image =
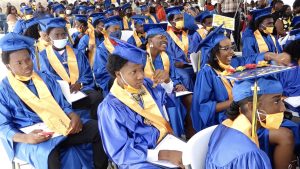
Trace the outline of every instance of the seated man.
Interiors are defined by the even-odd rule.
[[[98,110],[99,128],[100,133],[103,139],[104,149],[111,159],[118,165],[119,169],[126,168],[134,169],[149,168],[160,168],[147,162],[147,160],[153,161],[162,160],[168,161],[183,168],[181,160],[182,152],[171,150],[153,150],[159,141],[168,133],[172,133],[172,129],[167,121],[167,115],[164,104],[166,103],[166,92],[159,83],[155,88],[153,82],[149,79],[144,79],[144,67],[146,60],[146,52],[126,43],[116,40],[113,53],[108,57],[107,70],[115,79],[114,83],[109,93],[104,100],[99,106]],[[157,81],[163,81],[164,77],[158,77]]]
[[[62,80],[67,81],[70,85],[70,89],[71,93],[81,91],[85,93],[88,97],[85,98],[72,103],[73,108],[90,108],[91,112],[91,118],[96,119],[96,114],[98,105],[102,100],[102,95],[100,91],[95,91],[95,85],[92,72],[89,63],[85,54],[73,48],[67,44],[68,39],[67,38],[66,21],[61,18],[49,18],[49,19],[41,21],[46,27],[47,34],[51,40],[51,45],[47,46],[47,48],[40,53],[40,64],[41,70],[49,74],[53,74],[57,80]]]
[[[1,39],[0,44],[2,51],[2,60],[9,71],[7,77],[0,83],[0,133],[1,141],[5,148],[11,161],[15,157],[21,160],[28,162],[36,168],[43,169],[55,169],[71,167],[81,169],[82,167],[93,168],[92,164],[97,168],[106,169],[107,165],[107,158],[102,148],[101,139],[97,130],[97,122],[92,120],[82,123],[78,115],[72,110],[70,105],[65,100],[59,86],[55,80],[48,75],[43,73],[33,71],[33,63],[30,56],[30,47],[35,43],[32,39],[14,33],[10,33]],[[36,124],[43,123],[53,132],[46,132],[37,128],[28,133],[24,133],[19,129]],[[86,156],[87,152],[80,148],[82,144],[92,143],[94,164]],[[54,133],[62,136],[51,138]],[[72,160],[64,160],[66,155]]]

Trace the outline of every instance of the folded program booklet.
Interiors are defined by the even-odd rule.
[[[155,150],[175,150],[183,152],[184,151],[186,146],[186,142],[185,142],[178,138],[173,135],[169,134],[163,138],[156,147]],[[158,161],[148,161],[151,163],[160,166],[164,168],[178,168],[178,166],[167,161],[164,161],[160,160]]]
[[[57,80],[57,81],[59,84],[61,88],[62,92],[66,99],[71,105],[73,101],[74,102],[82,99],[88,96],[84,93],[80,91],[79,91],[76,93],[70,93],[70,87],[68,83],[68,82],[61,80]]]

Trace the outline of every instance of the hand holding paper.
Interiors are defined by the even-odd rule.
[[[87,97],[86,94],[80,91],[79,91],[76,93],[71,93],[70,91],[70,87],[68,83],[68,82],[61,80],[57,80],[57,81],[59,84],[61,88],[63,94],[68,102],[71,104],[76,101],[84,98]]]

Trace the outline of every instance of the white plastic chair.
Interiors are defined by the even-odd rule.
[[[133,35],[133,31],[129,30],[122,30],[122,33],[121,40],[126,41]]]
[[[213,126],[212,126],[201,131],[194,135],[187,143],[187,147],[182,156],[183,165],[187,166],[186,167],[186,168],[197,169],[205,169],[205,162],[206,156],[208,149],[208,144],[211,136],[217,125]]]
[[[30,164],[15,157],[12,162],[12,168],[15,169],[26,169],[24,168],[29,169],[34,169]]]

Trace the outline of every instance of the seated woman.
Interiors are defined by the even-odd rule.
[[[91,118],[96,119],[97,117],[96,113],[98,105],[102,100],[102,95],[100,91],[95,91],[95,85],[93,75],[88,61],[86,56],[81,52],[73,48],[67,44],[68,39],[67,38],[66,21],[61,18],[49,18],[41,21],[46,27],[47,34],[51,40],[52,45],[47,46],[47,48],[40,53],[40,65],[41,71],[51,74],[55,76],[57,80],[62,80],[67,81],[70,85],[70,89],[71,93],[81,91],[85,93],[87,97],[72,103],[73,108],[87,108],[91,110]]]
[[[224,35],[224,30],[222,30],[222,25],[209,33],[209,35],[202,41],[200,46],[205,47],[205,52],[201,53],[207,55],[202,57],[209,57],[208,63],[198,72],[194,89],[193,99],[192,103],[191,116],[193,123],[194,129],[198,131],[216,124],[218,124],[226,118],[225,114],[225,110],[229,107],[232,101],[232,82],[224,78],[219,76],[224,73],[229,69],[233,69],[231,65],[233,60],[232,58],[234,55],[234,46],[231,45],[231,40]],[[258,62],[255,57],[237,57],[234,59],[238,60],[236,66],[244,65],[248,63],[253,63]],[[274,58],[265,56],[265,60],[271,60]],[[276,60],[280,65],[282,60]]]
[[[175,97],[175,92],[185,91],[187,90],[180,80],[180,77],[176,73],[175,65],[171,59],[166,52],[167,44],[168,44],[166,35],[167,24],[145,24],[144,29],[147,35],[146,37],[147,41],[146,50],[148,54],[146,65],[144,70],[145,74],[145,77],[150,78],[156,84],[160,84],[164,87],[166,83],[173,83],[174,88],[169,89],[165,89],[169,94],[169,96],[175,105],[169,107],[176,107],[175,112],[169,112],[169,116],[171,124],[175,134],[180,137],[184,133],[184,129],[186,129],[186,135],[188,139],[194,134],[190,117],[189,113],[192,99],[192,95],[188,95],[182,96],[182,103],[180,99]],[[186,111],[182,104],[183,103],[186,109]]]
[[[2,60],[9,71],[7,77],[3,79],[0,85],[0,133],[1,141],[11,161],[15,157],[29,163],[36,168],[43,169],[56,169],[69,167],[78,169],[83,167],[90,168],[107,168],[107,158],[102,147],[101,139],[97,130],[97,121],[92,120],[82,123],[78,115],[72,110],[70,105],[65,100],[58,84],[51,76],[43,73],[33,71],[33,63],[30,56],[30,48],[34,43],[33,39],[13,33],[9,33],[0,40],[0,46],[2,50]],[[43,122],[52,132],[47,132],[37,128],[28,133],[23,133],[20,129]],[[84,149],[80,149],[81,145],[92,142],[94,164],[90,161],[91,157]],[[52,138],[53,132],[62,136]]]
[[[98,111],[98,118],[100,135],[102,136],[104,149],[113,162],[115,162],[120,169],[125,168],[135,169],[146,168],[159,168],[152,164],[147,162],[147,160],[165,160],[173,163],[183,168],[181,160],[181,152],[177,151],[163,150],[159,151],[153,150],[161,139],[168,133],[172,133],[172,129],[165,118],[166,116],[164,105],[166,101],[166,95],[165,91],[160,85],[154,86],[153,82],[148,79],[144,79],[144,67],[146,60],[146,52],[130,44],[116,40],[113,54],[108,57],[107,69],[115,80],[110,92],[99,106]]]
[[[229,168],[239,168],[248,169],[257,168],[262,169],[266,168],[271,169],[272,167],[269,159],[266,153],[259,149],[258,135],[252,135],[251,130],[252,126],[253,98],[253,90],[251,89],[254,85],[254,80],[249,80],[247,81],[243,81],[234,85],[233,92],[233,97],[234,101],[228,114],[228,119],[218,126],[213,133],[210,139],[208,151],[206,158],[206,169]],[[258,119],[256,119],[258,128],[262,127],[275,129],[279,129],[283,119],[285,108],[281,99],[282,87],[280,82],[271,77],[263,78],[258,78],[257,83],[259,88],[258,92],[257,115]],[[293,152],[288,145],[286,151],[288,151],[288,155],[282,157],[291,161]],[[288,168],[288,166],[281,166],[281,168]],[[286,141],[291,141],[288,137]]]

